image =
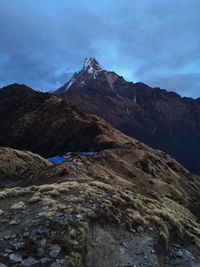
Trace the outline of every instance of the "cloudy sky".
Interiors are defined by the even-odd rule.
[[[182,95],[196,97],[200,97],[200,0],[194,0],[61,0],[15,0],[11,2],[7,0],[0,0],[0,87],[15,82],[24,83],[34,88],[54,90],[68,80],[71,74],[81,68],[85,57],[94,56],[105,69],[112,70],[132,81],[141,81],[153,86],[157,86],[176,91]]]

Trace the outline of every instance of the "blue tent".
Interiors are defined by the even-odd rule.
[[[60,156],[56,156],[52,157],[47,159],[47,160],[52,163],[56,164],[57,163],[63,163],[65,161],[64,157]]]
[[[96,155],[98,153],[96,152],[80,152],[80,155]]]

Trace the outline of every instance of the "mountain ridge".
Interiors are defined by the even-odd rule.
[[[101,149],[110,148],[123,144],[124,140],[130,141],[130,139],[112,127],[102,119],[96,116],[88,115],[83,112],[73,104],[57,96],[47,93],[36,92],[28,87],[14,84],[0,90],[0,124],[1,128],[0,141],[0,146],[7,146],[18,149],[26,149],[46,157],[53,156],[57,154],[64,154],[70,151],[83,151],[92,150],[97,151]]]
[[[153,88],[141,82],[138,83],[128,82],[122,77],[113,72],[101,70],[95,78],[88,76],[88,80],[84,75],[84,85],[81,74],[68,88],[67,91],[62,87],[54,93],[70,101],[89,114],[94,114],[104,119],[117,129],[128,135],[141,141],[154,148],[162,150],[174,157],[188,169],[193,172],[199,174],[200,172],[200,145],[198,141],[200,137],[200,103],[198,98],[194,99],[181,96],[174,92],[168,92],[168,91],[157,87]],[[87,72],[83,73],[87,76]]]

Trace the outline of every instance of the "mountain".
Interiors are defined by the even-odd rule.
[[[120,132],[116,130],[103,120],[95,116],[87,115],[74,105],[61,98],[49,93],[45,93],[37,92],[24,85],[13,84],[0,90],[0,146],[6,146],[18,149],[24,149],[41,155],[45,157],[53,156],[57,154],[63,155],[65,153],[71,151],[98,151],[107,148],[119,147],[125,142],[130,142],[130,139]]]
[[[93,115],[88,115],[72,104],[60,97],[47,93],[37,92],[24,85],[14,84],[0,90],[0,146],[0,177],[1,187],[0,198],[1,249],[0,254],[0,266],[52,266],[86,267],[101,266],[105,267],[126,266],[170,267],[197,266],[200,262],[199,254],[200,242],[200,218],[199,213],[200,177],[192,174],[174,159],[162,151],[156,150],[132,138],[125,135],[100,118]],[[83,155],[76,152],[62,164],[52,164],[40,156],[36,152],[45,157],[58,154],[62,155],[68,151],[99,151],[93,155]],[[96,78],[103,72],[99,68],[99,73]],[[87,82],[94,79],[91,75]],[[27,149],[32,152],[22,150],[18,149]]]
[[[94,57],[85,60],[82,70],[74,74],[71,80],[54,93],[72,102],[85,112],[99,116],[124,133],[141,141],[154,148],[162,150],[174,157],[188,169],[195,173],[200,174],[200,115],[200,103],[199,99],[195,99],[182,97],[176,93],[167,91],[159,88],[152,88],[145,84],[129,82],[114,72],[103,70]]]

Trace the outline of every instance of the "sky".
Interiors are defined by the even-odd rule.
[[[164,88],[170,91],[175,91],[183,96],[200,97],[200,0],[194,0],[61,0],[0,0],[0,87],[13,83],[23,83],[35,89],[50,90],[55,90],[67,81],[74,72],[81,69],[85,57],[95,57],[104,69],[115,71],[129,81],[136,82],[140,81],[152,86]]]

